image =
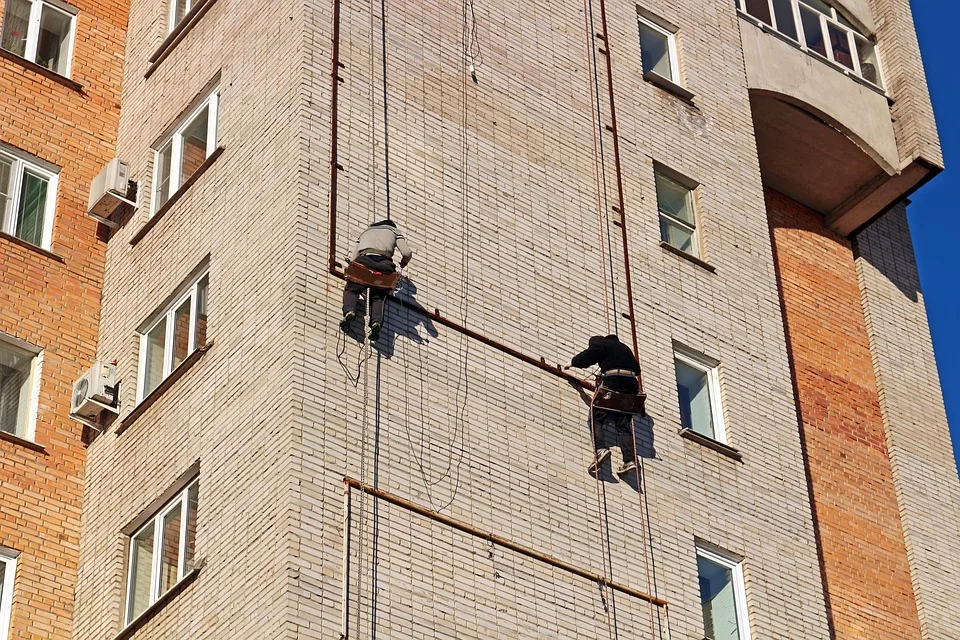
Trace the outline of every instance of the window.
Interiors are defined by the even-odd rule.
[[[694,257],[700,256],[696,225],[694,189],[668,176],[661,168],[655,168],[655,180],[662,241]]]
[[[705,640],[750,640],[749,624],[747,614],[742,567],[743,563],[724,554],[698,546],[697,551],[697,559],[699,586],[703,618]]]
[[[8,147],[0,147],[0,231],[16,237],[26,242],[46,249],[50,247],[57,189],[58,175],[31,162]]]
[[[0,430],[24,439],[32,439],[36,410],[36,380],[39,374],[38,351],[21,342],[0,335]]]
[[[140,358],[137,402],[139,402],[151,392],[194,351],[206,343],[207,335],[207,304],[209,276],[204,274],[187,288],[186,292],[176,298],[174,304],[152,321],[140,334]]]
[[[197,3],[193,0],[170,0],[170,9],[168,27],[168,33],[172,32],[180,23],[186,15],[193,7]]]
[[[679,67],[677,59],[676,37],[674,33],[644,17],[638,15],[640,37],[642,70],[645,75],[651,72],[679,85]]]
[[[36,0],[6,0],[0,47],[58,74],[69,77],[72,57],[76,15],[65,3]]]
[[[198,494],[199,482],[195,479],[130,538],[125,623],[128,624],[177,584],[194,568],[194,556],[197,522]]]
[[[740,10],[774,29],[800,45],[803,50],[814,53],[878,87],[882,87],[878,56],[873,42],[861,33],[833,7],[822,0],[736,0]]]
[[[719,363],[696,353],[675,350],[675,365],[681,423],[683,428],[688,429],[719,442],[726,442],[721,407],[718,369]]]
[[[0,547],[0,640],[6,640],[9,636],[12,607],[13,591],[16,569],[16,553]]]
[[[215,151],[217,144],[217,116],[219,96],[217,89],[194,111],[189,115],[170,137],[165,139],[155,150],[152,209],[152,213],[156,212],[203,163]]]

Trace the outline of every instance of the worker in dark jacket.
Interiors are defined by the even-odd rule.
[[[360,235],[350,259],[371,270],[382,273],[396,273],[396,268],[392,257],[397,249],[401,252],[400,268],[404,267],[412,260],[413,253],[402,233],[391,219],[373,223]],[[371,312],[368,320],[370,328],[370,342],[377,342],[383,321],[385,297],[391,292],[387,289],[369,287]],[[354,282],[348,282],[343,293],[343,318],[340,323],[341,329],[346,330],[356,313],[355,309],[360,295],[367,287]]]
[[[600,368],[600,386],[617,392],[635,394],[639,393],[639,364],[629,347],[620,342],[616,335],[590,337],[588,348],[572,358],[569,367],[584,368],[596,365]],[[592,419],[593,435],[596,452],[595,462],[590,467],[590,472],[597,472],[610,453],[606,427],[610,425],[615,428],[623,463],[617,470],[617,475],[624,475],[636,469],[633,424],[631,415],[599,409],[594,409]]]

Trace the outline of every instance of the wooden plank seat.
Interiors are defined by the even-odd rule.
[[[348,281],[368,287],[393,290],[395,289],[400,276],[400,273],[387,273],[375,271],[355,262],[349,262],[344,272],[344,276]]]
[[[620,392],[611,390],[602,386],[598,386],[593,398],[592,408],[630,415],[645,414],[645,406],[646,394],[640,393],[637,394]]]

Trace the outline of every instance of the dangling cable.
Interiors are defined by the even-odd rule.
[[[383,121],[384,151],[385,179],[385,187],[386,219],[391,220],[390,165],[389,129],[388,122],[388,98],[387,75],[387,54],[386,31],[386,7],[385,0],[380,1],[381,43],[382,81]]]

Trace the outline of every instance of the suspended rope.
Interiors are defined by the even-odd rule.
[[[617,311],[617,296],[615,280],[612,275],[616,273],[613,262],[612,234],[609,214],[610,210],[606,171],[605,154],[602,132],[600,122],[602,116],[599,80],[599,71],[596,55],[597,50],[593,8],[593,0],[584,0],[584,9],[587,26],[589,45],[588,63],[592,70],[592,98],[591,112],[596,114],[593,129],[595,156],[599,155],[600,175],[602,183],[603,205],[602,217],[606,227],[606,254],[608,263],[604,262],[605,297],[607,288],[607,265],[611,276],[610,287],[612,304],[614,333],[619,333],[619,315]],[[601,236],[601,248],[604,240]]]

